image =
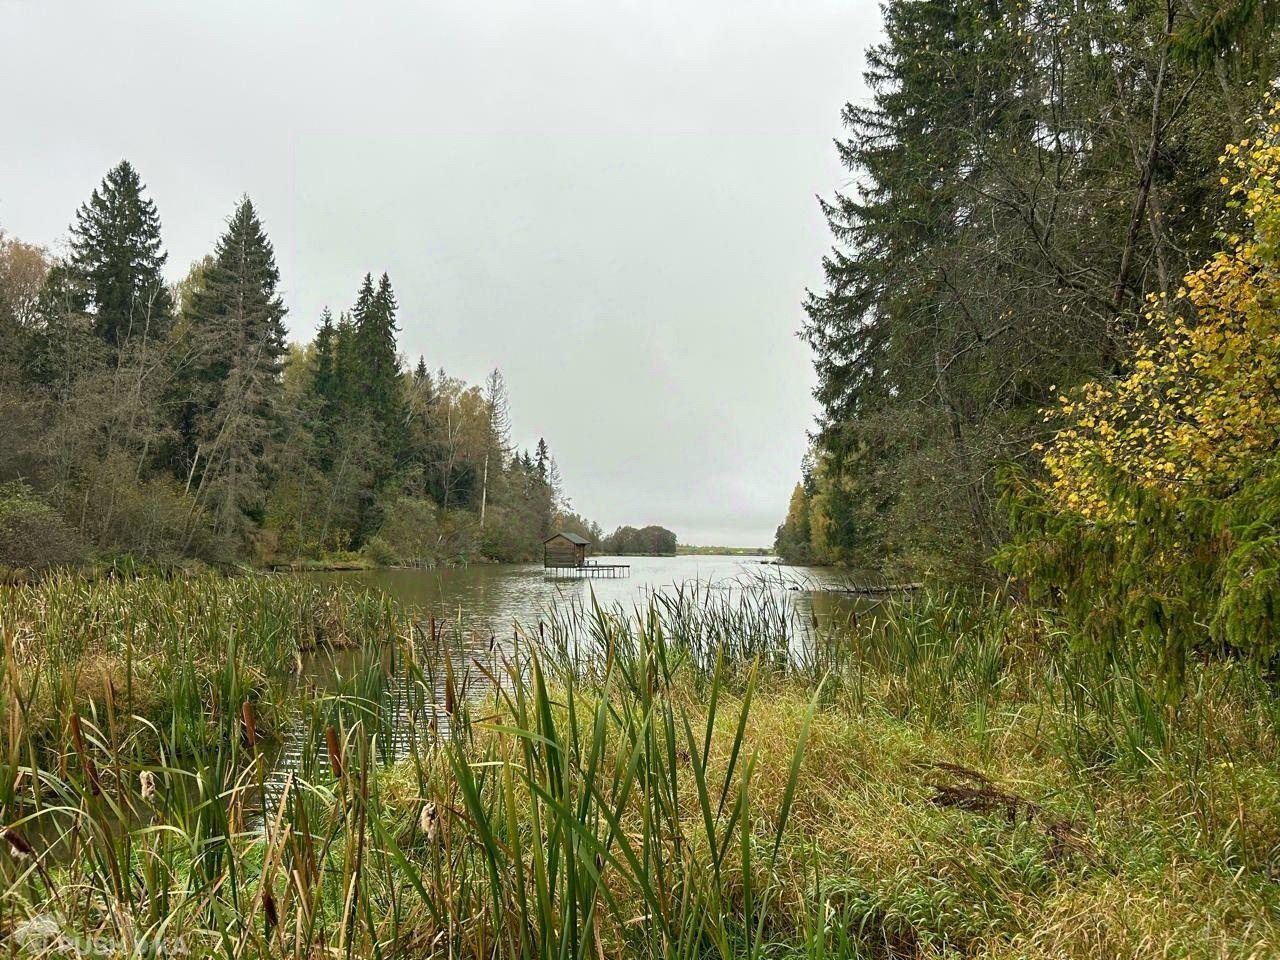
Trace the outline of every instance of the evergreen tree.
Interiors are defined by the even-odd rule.
[[[125,160],[108,172],[101,185],[79,209],[71,229],[71,265],[79,283],[81,310],[92,314],[94,332],[113,347],[119,348],[133,337],[159,338],[168,332],[172,317],[171,295],[160,273],[166,260],[160,237],[160,224],[154,202],[144,196],[144,187],[135,169]]]
[[[375,289],[371,274],[365,275],[349,320],[338,327],[338,352],[342,402],[342,416],[347,425],[366,434],[373,444],[367,456],[371,482],[363,492],[356,512],[359,518],[355,541],[363,543],[381,524],[381,505],[406,451],[409,416],[396,346],[396,302],[388,276],[384,273]]]
[[[331,467],[336,424],[340,414],[339,407],[341,392],[338,347],[338,333],[330,309],[325,306],[314,342],[313,361],[307,386],[308,402],[307,409],[311,412],[310,437],[317,465],[323,472]]]
[[[338,349],[338,328],[334,325],[332,312],[326,306],[320,316],[320,328],[316,330],[315,349],[315,365],[311,378],[311,389],[318,401],[321,420],[330,421],[337,415],[338,401],[341,391]]]
[[[361,402],[383,434],[387,453],[393,457],[399,455],[405,421],[404,402],[396,341],[396,317],[397,303],[388,277],[384,272],[375,291],[370,274],[365,277],[354,312],[355,324],[354,338]]]
[[[321,322],[314,341],[315,352],[313,388],[320,400],[325,415],[331,414],[333,406],[336,402],[338,393],[338,378],[336,348],[336,331],[331,312],[326,306],[322,313]]]
[[[187,322],[196,355],[195,424],[195,448],[191,451],[190,474],[199,479],[194,489],[197,499],[209,507],[218,530],[225,533],[240,532],[247,513],[260,504],[264,491],[267,450],[280,414],[281,372],[285,350],[284,305],[277,291],[279,276],[271,244],[250,201],[245,197],[236,207],[218,244],[202,288],[193,293]]]
[[[408,398],[406,416],[404,459],[406,463],[406,488],[419,497],[426,498],[431,487],[431,471],[436,459],[434,437],[436,406],[436,390],[432,375],[425,363],[425,358],[420,357],[407,386]]]
[[[541,482],[546,483],[548,479],[550,457],[547,445],[544,438],[539,438],[536,448],[535,455],[535,468],[537,476]]]
[[[358,357],[355,339],[355,324],[349,311],[343,311],[339,316],[335,329],[333,344],[334,362],[333,395],[333,407],[341,414],[351,413],[359,399],[361,372],[358,367]]]
[[[836,244],[824,263],[825,287],[808,299],[805,335],[814,350],[822,415],[809,517],[815,551],[833,550],[832,559],[866,555],[959,576],[989,576],[988,559],[1006,534],[993,489],[998,463],[1026,456],[1047,429],[1038,414],[1059,387],[1117,368],[1146,291],[1173,291],[1185,263],[1212,240],[1218,145],[1227,139],[1237,95],[1273,72],[1262,50],[1275,44],[1256,17],[1244,16],[1233,55],[1213,61],[1217,83],[1204,83],[1205,67],[1179,56],[1177,37],[1192,27],[1179,5],[1072,4],[1061,0],[888,0],[884,5],[885,39],[867,53],[870,104],[845,107],[849,136],[838,148],[855,188],[822,204]]]
[[[480,517],[481,528],[485,524],[490,493],[490,466],[496,462],[499,472],[509,450],[510,436],[509,402],[504,379],[500,371],[495,368],[486,380],[485,393],[485,403],[487,418],[487,435],[485,439],[481,486]]]

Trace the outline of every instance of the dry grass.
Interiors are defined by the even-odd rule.
[[[192,954],[499,957],[1267,957],[1280,945],[1280,784],[1276,701],[1260,672],[1244,663],[1197,663],[1176,710],[1154,709],[1140,670],[1102,672],[1025,611],[925,597],[851,633],[808,638],[799,660],[786,657],[804,626],[763,594],[745,608],[695,593],[656,603],[635,615],[595,610],[553,620],[536,651],[531,644],[476,665],[445,657],[449,639],[411,635],[385,608],[292,585],[213,582],[158,588],[126,584],[98,594],[67,581],[6,596],[7,663],[1,795],[6,823],[37,849],[1,854],[9,927],[48,915],[116,945],[177,937]],[[259,830],[249,827],[262,765],[242,708],[284,675],[297,648],[338,638],[365,650],[334,692],[297,703],[289,721],[307,745],[290,788]],[[407,757],[391,764],[375,747],[388,734],[392,687],[416,719]],[[60,804],[63,856],[40,844],[32,783],[47,807]],[[127,681],[151,692],[146,716],[106,707]],[[65,731],[68,715],[84,716],[85,747],[69,748],[33,731]],[[499,681],[494,697],[468,700],[457,692],[483,669]],[[47,671],[48,690],[28,697],[32,670]]]

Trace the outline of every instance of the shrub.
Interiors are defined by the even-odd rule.
[[[394,547],[380,536],[375,535],[366,542],[361,552],[369,561],[378,566],[390,566],[398,564],[401,559]]]
[[[433,564],[438,557],[441,539],[441,526],[435,505],[428,500],[400,497],[385,506],[385,518],[377,534],[366,544],[364,552],[375,564],[388,565],[396,563],[426,565]]]
[[[66,524],[56,510],[37,497],[31,487],[19,481],[0,484],[0,565],[37,568],[71,563],[83,558],[83,550],[75,534]]]
[[[1221,178],[1246,223],[1239,234],[1226,237],[1224,249],[1185,277],[1175,296],[1151,297],[1133,359],[1117,378],[1084,384],[1047,415],[1061,424],[1055,438],[1044,451],[1041,478],[1013,477],[1009,488],[1016,539],[1003,556],[1009,570],[1060,602],[1094,638],[1112,644],[1141,638],[1161,651],[1175,692],[1190,648],[1208,639],[1266,661],[1276,656],[1280,625],[1280,413],[1280,215],[1280,107],[1262,121],[1263,135],[1227,147],[1221,162],[1238,174]]]

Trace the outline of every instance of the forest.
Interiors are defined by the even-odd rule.
[[[470,385],[421,359],[409,370],[397,352],[398,306],[389,276],[365,274],[349,308],[324,312],[311,343],[289,343],[274,251],[258,212],[246,196],[236,204],[215,247],[175,284],[165,282],[160,216],[137,171],[126,160],[112,169],[74,215],[66,258],[0,232],[0,414],[7,441],[0,449],[0,565],[29,568],[127,556],[153,563],[324,563],[340,557],[381,564],[425,565],[480,559],[510,561],[534,558],[542,538],[563,527],[599,539],[599,530],[573,514],[545,439],[530,453],[511,444],[507,387],[496,368],[481,385]]]
[[[1107,490],[1122,502],[1159,487],[1179,494],[1161,503],[1172,512],[1265,470],[1262,452],[1208,476],[1174,455],[1160,484],[1124,468],[1134,436],[1100,438],[1100,419],[1078,407],[1077,390],[1093,397],[1170,358],[1170,324],[1205,322],[1213,307],[1192,295],[1232,301],[1231,290],[1189,287],[1185,276],[1247,258],[1242,277],[1274,268],[1257,236],[1275,214],[1243,202],[1269,183],[1267,170],[1232,165],[1270,136],[1267,98],[1277,70],[1276,5],[1249,0],[1066,4],[1053,0],[1012,3],[889,1],[884,4],[884,38],[866,56],[870,101],[845,107],[839,155],[853,186],[821,203],[835,244],[823,265],[825,283],[808,295],[803,336],[814,352],[820,418],[775,547],[786,560],[891,569],[963,582],[992,582],[1012,569],[998,558],[1038,533],[1026,528],[1025,492],[1056,472],[1045,451],[1071,422],[1089,423],[1092,465],[1112,478]],[[1186,361],[1110,401],[1117,407],[1158,390],[1167,416],[1196,391]],[[1231,323],[1244,323],[1245,310],[1230,303]],[[1127,544],[1122,528],[1114,526],[1109,543]]]

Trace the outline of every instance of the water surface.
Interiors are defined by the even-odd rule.
[[[377,666],[381,677],[379,712],[388,721],[382,745],[392,759],[405,755],[413,741],[446,732],[452,719],[445,708],[445,675],[436,659],[443,643],[449,648],[453,672],[461,679],[464,699],[484,695],[490,677],[497,676],[518,630],[526,638],[538,638],[555,611],[589,610],[592,603],[628,613],[645,608],[653,594],[681,589],[735,604],[761,591],[783,600],[782,609],[795,612],[797,623],[831,622],[873,602],[838,592],[852,583],[868,584],[869,578],[831,569],[774,565],[758,558],[726,556],[600,557],[597,562],[630,565],[627,578],[573,579],[549,575],[540,564],[490,564],[434,569],[391,569],[297,574],[383,592],[414,618],[420,628],[413,640],[425,655],[426,680],[412,680],[394,654]],[[309,697],[340,692],[365,666],[360,652],[318,650],[308,659],[298,679]],[[288,776],[306,767],[305,757],[320,750],[317,728],[303,724],[288,733],[279,751],[272,759],[264,796],[268,809],[274,809]]]
[[[530,630],[555,607],[595,601],[606,607],[621,606],[629,611],[656,592],[691,585],[727,590],[758,589],[787,593],[802,612],[823,616],[841,609],[848,600],[822,591],[849,585],[850,574],[829,568],[772,565],[750,557],[692,555],[668,557],[598,557],[600,564],[629,564],[631,573],[627,578],[569,579],[548,576],[541,564],[489,564],[433,569],[388,569],[308,575],[363,585],[382,591],[420,619],[460,621],[465,632],[482,638],[510,636],[516,622]]]

